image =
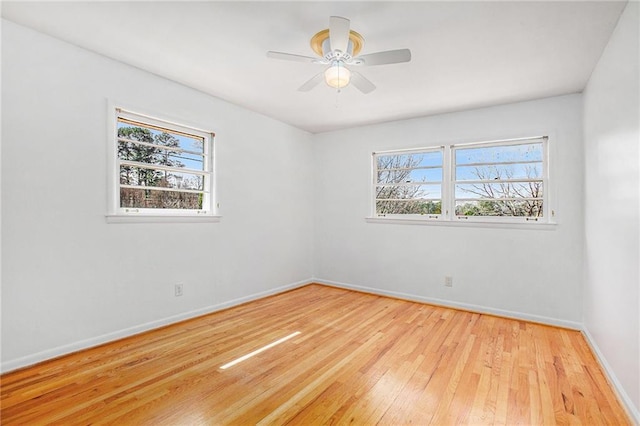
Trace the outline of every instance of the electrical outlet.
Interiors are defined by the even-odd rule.
[[[183,294],[183,284],[176,284],[174,288],[176,297],[184,295]]]
[[[452,287],[453,285],[453,278],[450,276],[445,276],[444,283],[445,286],[448,287]]]

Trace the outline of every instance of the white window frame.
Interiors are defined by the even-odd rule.
[[[452,220],[460,220],[476,222],[500,222],[527,223],[534,222],[547,223],[551,211],[548,200],[547,191],[549,183],[548,174],[548,137],[537,137],[502,141],[461,144],[452,145],[450,148],[451,156],[450,164],[451,176],[450,180],[451,188],[450,192],[451,197],[450,206]],[[543,185],[543,217],[493,216],[457,216],[455,213],[455,186],[459,183],[466,183],[466,181],[458,181],[456,178],[456,170],[457,164],[455,163],[456,153],[458,149],[480,148],[489,148],[493,147],[522,145],[541,142],[543,151],[542,166],[542,178],[534,181],[541,180]]]
[[[551,174],[550,136],[536,136],[520,138],[446,145],[439,147],[429,147],[400,150],[377,151],[372,154],[373,159],[372,164],[371,216],[365,218],[369,223],[424,224],[460,226],[493,226],[538,229],[554,229],[556,221]],[[456,172],[455,153],[457,149],[479,148],[501,146],[511,146],[521,144],[529,144],[541,141],[543,149],[542,174],[541,179],[543,186],[543,216],[535,218],[529,217],[499,216],[456,216],[455,211],[455,202]],[[437,217],[430,217],[434,215],[377,215],[376,208],[377,155],[397,154],[434,151],[439,149],[443,149],[442,214]]]
[[[445,189],[444,185],[445,179],[445,157],[444,146],[433,147],[414,149],[409,149],[372,152],[372,185],[371,208],[374,216],[379,218],[400,219],[413,218],[421,220],[440,220],[444,217],[443,213],[445,204]],[[441,188],[441,214],[377,214],[377,188],[380,184],[377,182],[378,172],[378,157],[392,155],[404,155],[411,154],[432,153],[435,152],[441,152],[442,162],[441,167],[420,167],[412,168],[412,170],[431,168],[442,168],[442,176],[440,182],[423,182],[428,185],[440,184]],[[419,184],[419,182],[414,182],[411,184]]]
[[[215,133],[188,125],[175,123],[179,120],[161,118],[114,105],[109,103],[110,119],[108,141],[108,204],[107,221],[112,223],[127,222],[215,222],[219,221],[220,216],[217,215],[215,197],[216,193],[215,188],[214,159]],[[120,207],[120,166],[122,162],[118,156],[118,133],[117,129],[119,117],[153,127],[163,128],[175,132],[200,137],[204,139],[203,154],[203,170],[196,173],[204,177],[202,209],[127,208]],[[192,173],[190,169],[185,169],[185,172]]]

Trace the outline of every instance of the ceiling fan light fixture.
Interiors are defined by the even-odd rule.
[[[340,62],[336,62],[329,67],[324,73],[326,83],[331,87],[336,89],[340,89],[345,87],[349,84],[351,76],[351,72]]]
[[[273,51],[268,51],[267,56],[271,58],[324,65],[330,67],[316,74],[297,89],[301,92],[307,92],[314,88],[324,80],[328,86],[338,91],[352,83],[353,87],[366,95],[376,89],[375,85],[361,74],[355,71],[351,72],[346,66],[371,66],[402,63],[411,61],[411,51],[407,49],[401,49],[382,51],[358,56],[364,42],[363,36],[350,29],[350,19],[338,16],[329,16],[329,28],[316,33],[311,40],[311,47],[318,57],[309,56]]]

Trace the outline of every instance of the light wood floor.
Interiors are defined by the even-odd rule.
[[[630,424],[580,332],[381,297],[311,284],[300,289],[98,347],[4,375],[1,383],[2,424],[169,424],[411,424]],[[299,335],[225,370],[219,366],[298,331]]]

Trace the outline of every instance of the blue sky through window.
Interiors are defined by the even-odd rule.
[[[543,148],[542,143],[536,143],[501,146],[470,148],[459,148],[455,150],[456,169],[455,167],[456,180],[460,181],[477,180],[507,180],[530,179],[542,179],[543,163]]]
[[[535,142],[537,143],[500,146],[469,148],[458,148],[455,152],[457,165],[480,163],[529,162],[530,161],[543,162],[543,147],[541,142]]]

